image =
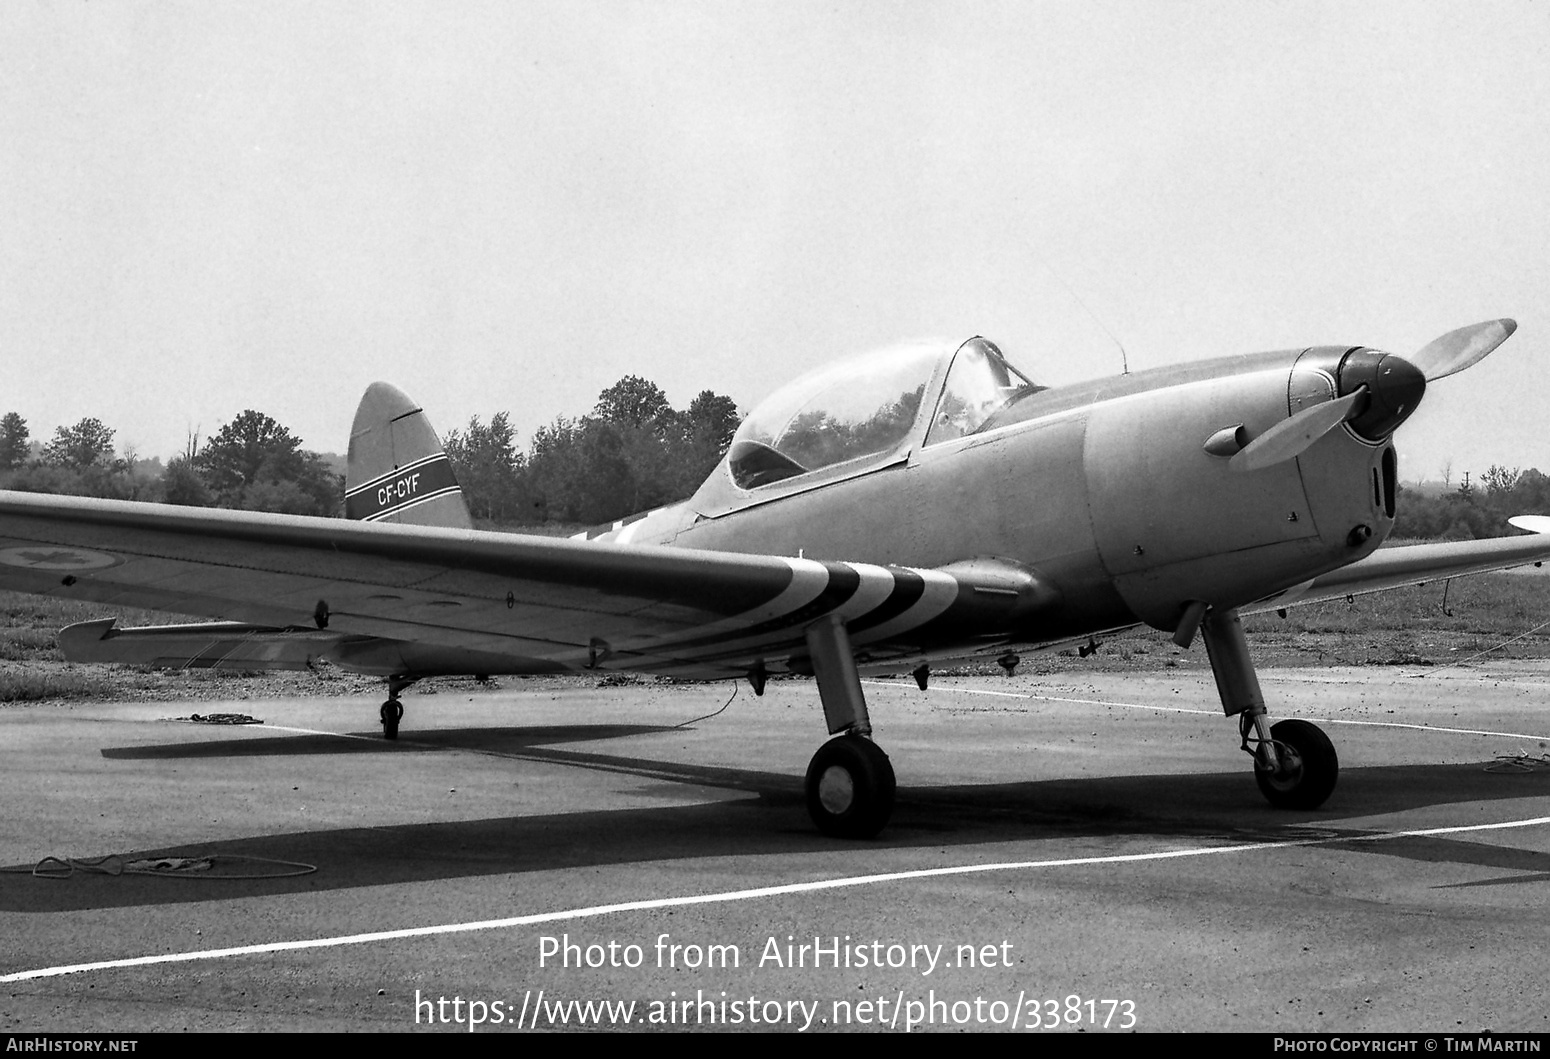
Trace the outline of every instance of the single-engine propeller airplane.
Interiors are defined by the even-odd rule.
[[[1239,615],[1550,558],[1546,519],[1522,519],[1532,536],[1378,549],[1394,526],[1398,469],[1392,437],[1433,382],[1477,363],[1515,330],[1512,320],[1493,320],[1447,333],[1408,357],[1347,344],[1235,356],[1051,389],[1020,373],[989,340],[916,344],[838,361],[773,394],[741,424],[723,461],[690,499],[572,540],[475,531],[440,442],[416,404],[381,382],[363,397],[352,431],[344,519],[324,519],[0,492],[0,588],[219,618],[219,623],[118,630],[109,618],[64,629],[60,645],[70,659],[184,666],[301,668],[318,659],[389,678],[383,734],[397,736],[403,689],[422,677],[616,670],[707,680],[747,679],[758,693],[774,673],[814,675],[829,733],[806,772],[807,807],[821,831],[854,838],[876,835],[890,816],[896,780],[887,755],[874,743],[861,674],[910,671],[924,689],[935,661],[981,656],[1012,664],[1018,651],[1149,624],[1186,646],[1203,637],[1225,714],[1235,716],[1259,786],[1272,805],[1310,810],[1324,802],[1337,783],[1337,753],[1320,728],[1299,719],[1270,724]]]

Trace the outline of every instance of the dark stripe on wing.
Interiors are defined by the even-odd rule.
[[[902,569],[889,569],[889,573],[894,577],[894,588],[886,600],[868,614],[859,616],[847,623],[848,630],[853,634],[878,626],[902,614],[921,600],[925,590],[925,579],[913,571]]]
[[[712,635],[672,641],[650,649],[651,653],[678,653],[729,642],[755,639],[796,629],[800,629],[841,606],[855,594],[862,582],[859,573],[844,564],[822,563],[828,578],[826,586],[813,599],[794,610],[748,626],[723,631]]]

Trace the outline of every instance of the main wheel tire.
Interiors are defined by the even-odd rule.
[[[894,772],[887,755],[871,741],[859,736],[847,735],[830,740],[814,754],[806,774],[806,795],[810,815],[821,832],[832,836],[846,838],[872,838],[880,832],[891,816],[896,785]]]
[[[384,739],[394,740],[398,737],[399,724],[404,712],[402,704],[397,699],[390,699],[382,704],[379,714],[383,729]]]
[[[1272,726],[1271,733],[1282,765],[1277,771],[1266,767],[1256,754],[1255,778],[1266,799],[1277,809],[1313,810],[1323,804],[1334,790],[1339,770],[1337,754],[1330,740],[1321,729],[1307,721],[1287,719]]]

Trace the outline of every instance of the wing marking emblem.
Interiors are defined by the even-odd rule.
[[[62,547],[13,547],[0,549],[0,565],[39,570],[77,571],[109,568],[120,564],[122,560],[118,557],[103,553],[81,549]]]

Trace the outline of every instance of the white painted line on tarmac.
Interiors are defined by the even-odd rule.
[[[14,972],[0,976],[1,984],[93,971],[325,948],[473,932],[500,930],[543,923],[577,920],[629,912],[735,902],[921,879],[1049,868],[1147,862],[1305,846],[1337,842],[1372,842],[1406,838],[1550,825],[1550,816],[1502,822],[1355,835],[1329,834],[1320,837],[1146,853],[954,866],[793,883],[719,893],[640,900],[491,920],[386,931],[93,962]]]
[[[376,744],[382,741],[381,737],[377,736],[370,737],[348,733],[343,733],[291,726],[265,723],[261,726],[251,726],[256,730],[264,729],[302,734],[325,736],[330,736],[343,739],[351,739],[369,742]]]
[[[1199,715],[1222,716],[1221,711],[1123,702],[1108,700],[1099,700],[1043,695],[1030,695],[1029,698],[1066,703],[1112,706],[1126,708]]]
[[[1462,734],[1550,741],[1550,735],[1448,727],[1397,722],[1345,719],[1318,716],[1306,717],[1300,714],[1287,714],[1280,717],[1298,716],[1304,719],[1335,725],[1385,727],[1448,734]],[[1130,703],[1106,700],[1092,700],[1051,696],[1034,695],[1028,697],[1062,702],[1110,706],[1157,711],[1222,716],[1221,712],[1186,708]]]
[[[1163,712],[1217,716],[1222,716],[1219,711],[1105,700],[1026,693],[1010,693],[968,688],[944,688],[939,690],[962,694],[977,694],[1086,705],[1098,705]],[[1550,735],[1449,727],[1398,722],[1345,719],[1317,716],[1302,718],[1335,725],[1385,727],[1446,734],[1461,734],[1544,741],[1550,741]],[[1281,717],[1304,716],[1299,714],[1288,714]]]
[[[1491,730],[1483,730],[1391,722],[1354,720],[1320,717],[1308,718],[1330,724],[1342,725],[1387,727],[1450,734],[1463,734],[1510,738],[1550,741],[1550,735],[1506,732]]]
[[[950,686],[928,689],[932,691],[948,691],[984,695],[1025,699],[1029,697],[1026,693],[1002,692],[985,689],[978,689]],[[862,684],[903,690],[907,690],[907,686],[903,682],[863,679]]]

